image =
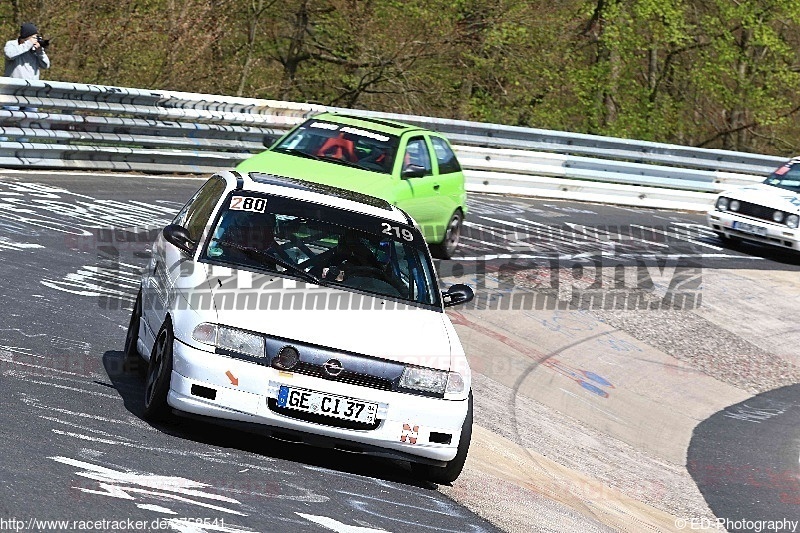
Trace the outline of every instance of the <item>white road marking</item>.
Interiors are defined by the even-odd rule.
[[[207,461],[217,463],[249,468],[270,473],[279,473],[283,475],[296,475],[296,472],[265,466],[239,462],[229,459],[233,456],[228,453],[205,453],[186,450],[178,450],[171,448],[166,448],[146,445],[130,442],[125,442],[120,440],[95,437],[78,433],[64,431],[52,428],[51,431],[56,434],[70,437],[82,440],[115,446],[122,446],[154,452],[183,456],[190,456]],[[314,499],[310,498],[307,501],[327,501],[327,497],[318,495],[314,495]],[[258,458],[265,462],[276,462],[274,458],[259,456]],[[302,496],[298,497],[299,501],[304,501]],[[326,498],[323,500],[318,498]]]
[[[654,228],[648,228],[644,226],[636,225],[631,225],[631,227],[635,227],[658,233],[664,235],[668,237],[679,238],[696,245],[701,246],[707,247],[717,251],[722,251],[723,248],[689,238],[688,239],[688,235],[684,236],[677,232],[670,233]]]
[[[600,241],[599,233],[602,232],[607,237],[609,242],[616,244],[623,244],[629,241],[639,241],[647,244],[664,248],[668,248],[670,246],[665,243],[661,243],[642,238],[636,238],[632,235],[616,234],[621,240],[614,240],[614,235],[607,231],[594,227],[581,225],[570,223],[566,223],[566,225],[589,235],[589,231],[593,231],[595,233],[594,237]]]
[[[677,222],[673,222],[673,225],[677,226],[681,226],[695,228],[698,232],[707,234],[709,236],[716,236],[716,233],[707,226],[700,224],[695,223]]]
[[[45,248],[42,245],[34,243],[24,243],[16,242],[12,241],[6,237],[0,237],[0,250],[19,250],[36,249]]]
[[[51,387],[62,389],[69,390],[86,394],[96,396],[117,400],[122,400],[118,395],[113,395],[72,387],[57,384],[50,382],[35,380],[27,380],[26,383],[32,383],[44,385]]]
[[[52,417],[41,415],[39,415],[39,418],[60,424],[68,426],[76,430],[82,430],[87,432],[109,437],[117,438],[127,442],[132,442],[132,440],[128,438],[113,434],[97,429],[84,426],[59,419],[56,417]]]
[[[338,533],[373,533],[386,532],[386,530],[366,527],[346,525],[331,518],[307,514],[296,512],[297,515],[319,525]]]
[[[236,499],[202,490],[210,487],[210,485],[185,478],[174,476],[163,476],[152,474],[144,474],[117,470],[61,456],[56,456],[49,459],[61,463],[80,468],[76,475],[97,481],[101,490],[90,489],[83,487],[73,487],[83,492],[122,499],[135,500],[137,495],[149,495],[161,500],[166,499],[189,504],[222,512],[242,516],[247,516],[247,514],[224,506],[212,504],[201,500],[209,500],[222,503],[242,505]]]
[[[174,202],[174,206],[156,205],[133,201],[126,202],[107,199],[98,199],[61,188],[18,181],[0,182],[0,218],[14,225],[32,226],[84,238],[91,238],[93,233],[86,228],[130,227],[137,228],[152,228],[163,227],[178,209],[180,204]]]
[[[140,283],[142,270],[140,266],[120,262],[114,264],[114,270],[90,265],[84,265],[75,273],[70,273],[60,280],[54,279],[46,279],[40,280],[41,284],[49,288],[81,296],[99,297],[101,296],[112,297],[124,300],[132,299],[131,294],[132,290]],[[130,290],[125,289],[125,285],[129,286]]]
[[[44,370],[61,374],[83,377],[101,377],[100,374],[93,374],[90,376],[83,374],[72,372],[41,365],[37,365],[14,360],[13,357],[9,357],[4,353],[0,352],[0,361],[24,367],[34,368],[40,370]],[[4,374],[11,376],[15,374],[11,372],[7,372]],[[25,374],[19,377],[25,377],[32,374]],[[45,375],[40,375],[38,376],[45,377]]]
[[[240,530],[240,526],[235,527],[229,526],[209,524],[205,524],[198,522],[194,522],[183,519],[170,518],[166,520],[167,524],[173,529],[182,533],[206,533],[210,532],[231,533],[255,533],[254,530],[248,528]],[[279,519],[283,520],[282,518],[278,517]]]
[[[163,176],[137,175],[114,173],[101,173],[86,171],[82,172],[78,171],[65,171],[59,170],[57,173],[58,176],[89,176],[103,178],[111,177],[128,179],[129,180],[133,177],[140,179],[175,180],[189,180],[204,181],[208,179],[207,176],[173,176],[167,175]],[[21,175],[38,177],[42,175],[42,171],[30,171],[18,169],[3,169],[0,175],[0,179],[10,177],[10,175]]]
[[[23,397],[21,399],[23,403],[32,407],[53,413],[60,413],[63,415],[77,416],[79,418],[86,418],[100,422],[104,422],[110,424],[120,424],[124,426],[135,426],[141,429],[145,429],[158,432],[158,430],[149,424],[143,422],[137,418],[129,417],[121,419],[113,418],[87,413],[81,413],[76,411],[72,411],[58,407],[52,407],[48,405],[44,405],[34,398]]]
[[[137,507],[144,510],[149,510],[165,514],[175,515],[179,513],[177,513],[168,508],[157,505],[151,504],[136,504]]]

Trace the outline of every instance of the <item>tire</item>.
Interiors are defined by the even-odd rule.
[[[140,287],[133,308],[127,331],[124,349],[124,370],[127,372],[135,372],[144,377],[147,366],[144,360],[138,352],[137,343],[142,313],[142,293]]]
[[[473,403],[472,392],[470,392],[468,400],[468,409],[462,429],[456,456],[443,467],[436,466],[418,463],[411,463],[412,472],[418,478],[440,484],[449,484],[455,481],[462,472],[467,456],[470,444],[472,431],[473,411]]]
[[[146,421],[165,421],[170,417],[171,411],[167,401],[173,364],[173,350],[174,338],[169,318],[161,327],[154,343],[149,362],[145,382],[145,402],[143,416]]]
[[[444,237],[441,243],[431,245],[430,249],[433,256],[440,259],[451,259],[455,253],[459,242],[462,224],[463,224],[463,212],[458,208],[453,214],[447,226]]]

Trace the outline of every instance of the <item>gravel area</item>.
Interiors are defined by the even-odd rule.
[[[692,312],[663,310],[650,312],[610,311],[593,311],[593,315],[605,323],[690,365],[694,368],[716,379],[755,394],[800,382],[800,368]]]

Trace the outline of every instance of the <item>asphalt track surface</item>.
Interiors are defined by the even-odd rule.
[[[726,529],[732,532],[753,532],[759,522],[784,521],[779,531],[793,531],[787,521],[798,521],[793,525],[800,530],[800,483],[798,472],[800,445],[800,385],[792,385],[761,394],[720,411],[696,427],[687,455],[687,468],[716,517],[724,518]]]
[[[197,179],[136,176],[117,177],[82,174],[4,173],[0,179],[0,264],[4,280],[0,303],[0,437],[3,458],[0,462],[0,520],[21,520],[27,530],[41,530],[29,520],[106,521],[132,520],[152,525],[146,530],[199,531],[421,531],[494,532],[496,528],[438,492],[436,486],[414,480],[407,464],[288,444],[188,420],[154,426],[142,421],[143,385],[137,376],[123,371],[121,350],[140,269],[148,262],[149,241],[201,184]],[[704,227],[701,215],[566,202],[473,195],[460,258],[439,264],[442,273],[483,268],[506,261],[529,262],[542,261],[568,267],[591,256],[603,261],[642,261],[650,257],[673,257],[675,261],[699,267],[800,270],[800,260],[793,256],[746,243],[734,250],[726,248]],[[718,516],[738,507],[734,496],[710,504]],[[796,443],[798,435],[786,426],[783,442]],[[710,459],[697,455],[698,464]]]

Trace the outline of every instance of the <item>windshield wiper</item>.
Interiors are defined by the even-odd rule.
[[[279,147],[274,150],[289,154],[316,160],[321,160],[321,158],[315,155],[296,148],[283,148]]]
[[[262,250],[254,247],[246,246],[230,241],[214,238],[212,240],[224,246],[229,246],[239,250],[251,256],[267,257],[273,262],[317,285],[322,285],[322,281],[314,275],[304,270],[297,265],[285,260],[266,250]]]
[[[276,151],[292,155],[294,155],[319,161],[333,162],[334,163],[356,168],[365,168],[357,163],[348,160],[335,157],[325,156],[318,156],[296,148],[285,148],[280,147],[273,149]]]
[[[340,164],[345,166],[363,169],[364,167],[355,162],[346,159],[342,159],[337,157],[325,156],[320,157],[316,158],[327,162],[331,162],[336,164]]]

